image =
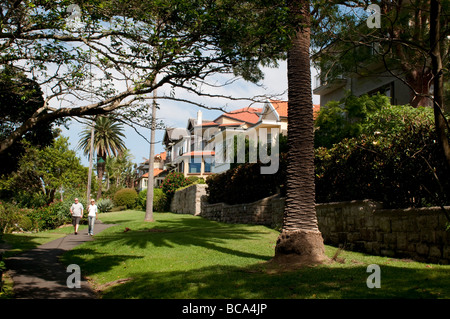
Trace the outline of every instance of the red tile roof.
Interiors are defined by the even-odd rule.
[[[159,157],[164,161],[166,160],[167,154],[166,152],[163,152],[158,154],[154,157]]]
[[[317,117],[320,110],[320,105],[318,104],[313,104],[313,115],[315,120],[316,118]]]
[[[222,116],[234,119],[240,121],[252,124],[256,124],[257,123],[259,119],[259,114],[257,114],[262,112],[262,108],[245,107],[245,108],[238,109],[221,115]]]
[[[270,101],[270,102],[275,109],[281,118],[282,117],[287,117],[288,115],[288,103],[287,101],[271,100]],[[318,104],[313,104],[313,108],[314,120],[317,116],[317,114],[320,110],[320,105]]]
[[[156,168],[156,169],[153,170],[153,177],[155,177],[159,175],[159,174],[165,170],[161,169]],[[148,173],[146,173],[142,175],[141,178],[143,177],[148,178]]]
[[[287,101],[271,100],[269,101],[277,112],[280,117],[287,117],[288,113],[288,103]]]

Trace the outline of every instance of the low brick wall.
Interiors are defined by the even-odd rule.
[[[170,208],[171,212],[176,213],[198,215],[200,215],[201,211],[201,200],[202,196],[206,195],[206,184],[193,184],[183,189],[176,191],[173,198],[171,202]]]
[[[358,251],[376,255],[389,256],[399,258],[408,258],[420,261],[446,264],[450,264],[450,232],[445,230],[447,220],[440,208],[400,209],[383,209],[381,204],[370,200],[336,203],[316,204],[316,211],[320,230],[326,244],[343,247],[348,250]],[[262,224],[271,227],[278,227],[282,225],[284,205],[284,198],[272,196],[250,204],[228,205],[223,203],[211,204],[203,202],[201,216],[208,219],[224,222],[233,223]],[[450,210],[450,206],[445,208]]]

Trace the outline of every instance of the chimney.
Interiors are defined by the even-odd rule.
[[[197,113],[197,121],[196,125],[202,125],[202,112],[200,109]]]

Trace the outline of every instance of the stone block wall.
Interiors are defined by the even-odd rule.
[[[206,184],[193,184],[183,189],[176,191],[173,198],[170,206],[171,212],[176,213],[198,215],[200,215],[201,211],[201,204],[202,196],[206,195]]]
[[[450,264],[450,232],[446,230],[447,219],[441,209],[437,207],[425,208],[393,209],[382,209],[381,204],[367,200],[342,203],[318,204],[317,211],[319,226],[326,244],[341,245],[346,249],[363,252],[375,255],[389,256],[399,258],[409,258],[419,261],[446,264]],[[450,206],[445,208],[449,210]]]
[[[256,224],[263,225],[272,226],[273,222],[273,212],[274,210],[272,206],[274,201],[276,202],[276,195],[250,203],[230,205],[223,203],[209,204],[205,202],[205,198],[203,199],[203,203],[201,216],[208,219],[228,223]]]
[[[389,256],[399,258],[409,258],[419,261],[446,264],[450,264],[450,232],[446,230],[447,219],[440,208],[400,209],[383,209],[381,204],[370,200],[336,203],[316,204],[316,211],[319,227],[326,244],[345,247],[344,249],[363,252],[375,255]],[[284,205],[284,198],[272,196],[250,204],[227,205],[223,203],[209,204],[205,201],[206,195],[203,200],[201,216],[208,219],[224,222],[233,223],[259,224],[279,228],[282,224]],[[445,208],[450,210],[450,206]]]

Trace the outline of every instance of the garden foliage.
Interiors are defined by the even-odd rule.
[[[281,192],[284,193],[285,161],[283,155],[280,161],[280,168],[276,174],[260,174],[262,163],[246,163],[220,174],[215,174],[208,177],[206,181],[208,188],[207,187],[208,203],[214,203],[223,202],[230,204],[249,203]]]
[[[70,223],[71,218],[70,211],[70,207],[72,203],[71,199],[64,201],[56,201],[49,204],[34,209],[26,208],[21,208],[16,205],[9,203],[0,203],[0,233],[8,233],[14,231],[39,231],[53,229],[68,223]]]
[[[114,202],[115,206],[124,206],[128,209],[134,208],[135,207],[138,196],[137,192],[133,189],[129,188],[125,188],[116,192],[114,196]]]
[[[170,172],[166,177],[163,182],[161,188],[163,192],[169,198],[169,202],[173,196],[175,192],[178,188],[186,186],[189,184],[188,179],[184,177],[183,173],[177,172]]]
[[[168,210],[167,196],[166,196],[161,188],[154,188],[153,197],[153,211],[158,212],[164,212]],[[139,205],[141,209],[146,210],[147,197],[147,189],[143,189],[139,194],[138,199],[138,205]]]
[[[409,106],[392,106],[385,103],[384,99],[379,96],[374,98],[363,97],[358,101],[367,106],[357,107],[353,105],[351,113],[360,115],[354,117],[345,125],[348,137],[343,138],[333,133],[339,130],[333,128],[336,123],[326,123],[324,116],[320,127],[322,138],[327,137],[329,147],[317,147],[315,151],[316,191],[316,203],[335,202],[363,199],[371,199],[382,202],[385,207],[399,208],[450,205],[450,173],[445,166],[445,161],[435,135],[433,110],[429,108],[413,108]],[[244,164],[220,174],[211,175],[207,180],[208,203],[224,202],[230,204],[251,202],[280,192],[284,196],[286,162],[282,153],[279,172],[273,175],[261,175],[259,169],[259,164]],[[329,135],[323,131],[326,126],[332,131]],[[375,100],[380,106],[372,105]],[[351,103],[359,102],[352,98]],[[334,121],[334,115],[328,121]],[[364,110],[358,113],[355,109]]]
[[[111,210],[114,206],[114,204],[112,200],[108,198],[106,198],[98,200],[97,205],[97,209],[98,207],[99,212],[103,213],[111,211]]]
[[[417,207],[446,205],[450,204],[449,181],[450,173],[445,166],[445,161],[437,141],[434,128],[433,111],[429,108],[414,108],[407,106],[388,106],[369,116],[367,120],[367,124],[362,127],[360,136],[343,140],[330,148],[316,148],[316,201],[321,202],[328,202],[364,199],[371,199],[383,202],[385,207]]]

